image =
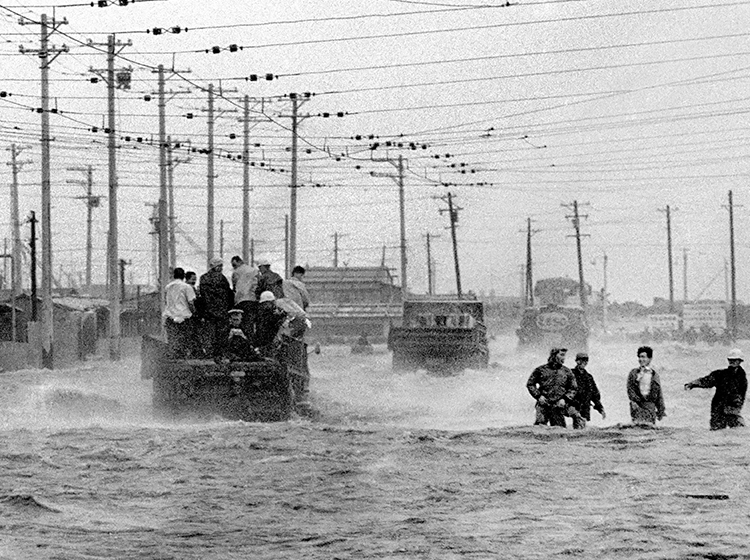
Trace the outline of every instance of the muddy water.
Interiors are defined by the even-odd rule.
[[[313,400],[318,417],[277,424],[251,424],[221,421],[169,424],[153,420],[150,409],[150,383],[139,380],[137,358],[114,366],[103,362],[64,372],[27,371],[0,375],[0,558],[118,559],[253,558],[750,558],[747,430],[708,432],[710,391],[682,391],[683,382],[723,365],[725,348],[656,347],[655,363],[662,372],[668,416],[657,430],[630,428],[624,387],[627,371],[635,364],[634,345],[611,344],[592,347],[590,367],[601,388],[608,419],[595,418],[585,431],[532,427],[533,402],[523,387],[528,374],[545,356],[516,354],[509,339],[492,343],[492,368],[444,378],[418,373],[393,375],[389,356],[382,347],[375,355],[352,357],[344,347],[324,348],[322,356],[311,356]]]

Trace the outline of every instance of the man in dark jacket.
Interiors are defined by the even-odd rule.
[[[285,297],[283,286],[283,280],[281,276],[271,270],[271,264],[269,260],[265,259],[258,259],[257,265],[260,272],[257,285],[255,289],[256,296],[259,301],[260,295],[265,291],[269,291],[273,293],[274,297],[278,299]]]
[[[747,376],[741,365],[743,358],[741,350],[734,349],[729,352],[727,359],[729,364],[726,369],[716,370],[705,376],[685,384],[684,388],[688,390],[695,388],[716,388],[711,405],[710,429],[715,430],[745,426],[741,411],[744,404],[747,388]]]
[[[209,356],[218,360],[223,355],[229,331],[229,310],[233,305],[234,295],[227,279],[223,274],[223,262],[221,258],[215,256],[209,263],[210,269],[200,277],[199,288],[204,307],[203,310],[204,326],[209,347]]]
[[[601,400],[601,396],[599,390],[593,377],[586,369],[589,359],[588,354],[584,352],[579,352],[576,356],[576,366],[572,369],[578,388],[572,406],[579,413],[572,415],[574,429],[581,429],[585,427],[587,421],[590,421],[591,405],[593,402],[593,407],[604,419],[606,416]]]
[[[527,382],[527,388],[532,397],[537,400],[535,425],[544,425],[548,424],[552,426],[566,427],[565,416],[575,397],[577,386],[575,378],[570,369],[563,365],[566,355],[567,349],[561,348],[552,348],[549,355],[547,364],[537,367],[532,373]]]

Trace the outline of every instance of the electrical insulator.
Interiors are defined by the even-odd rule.
[[[236,139],[236,134],[234,133],[230,133],[229,136],[230,139]]]
[[[102,8],[107,6],[108,4],[107,0],[98,0],[97,5],[98,7]]]
[[[153,36],[154,35],[158,35],[162,34],[163,30],[160,28],[156,28],[156,27],[152,29]]]
[[[237,52],[238,50],[238,45],[236,44],[231,44],[229,47],[229,51],[232,52]]]
[[[142,143],[143,142],[143,138],[141,137],[137,137],[136,140],[138,143]]]
[[[100,78],[95,77],[91,77],[93,78],[90,78],[90,83],[98,83],[99,79]]]
[[[274,75],[270,73],[267,73],[265,76],[266,81],[272,81],[274,77]]]
[[[258,75],[256,74],[252,74],[249,76],[249,80],[252,81],[258,81]]]
[[[4,97],[3,98],[8,96],[8,93],[5,91],[1,91],[0,93],[0,97]]]
[[[326,112],[325,112],[320,115],[325,118],[326,118],[330,117],[330,113]]]
[[[37,108],[36,111],[37,113],[41,113],[43,112],[42,108]]]
[[[360,165],[356,165],[355,168],[356,170],[360,170],[361,168],[361,166]]]
[[[144,98],[144,100],[148,102],[149,101],[151,100],[151,96],[149,95],[145,95]]]
[[[425,144],[423,144],[422,147],[423,150],[425,150],[429,147]]]
[[[360,140],[362,139],[361,135],[356,135],[355,138],[355,140]]]
[[[103,129],[104,133],[109,134],[111,131],[111,129],[109,128],[105,128]]]
[[[119,0],[119,5],[122,6],[127,6],[129,4],[129,0]]]
[[[312,95],[312,93],[310,92],[306,92],[303,94],[305,98],[310,98]]]
[[[400,148],[404,147],[403,146],[403,143],[397,143],[397,147]]]
[[[95,126],[90,129],[92,131],[90,132],[97,133],[98,131],[98,127]]]
[[[125,141],[129,142],[131,141],[131,137],[129,136],[125,136]]]
[[[306,153],[309,154],[313,153],[312,152],[312,151],[309,147],[307,150],[306,148]]]
[[[218,54],[221,52],[221,48],[218,46],[213,46],[211,50],[213,54]]]
[[[337,117],[341,118],[342,117],[344,116],[344,112],[337,112]]]
[[[185,115],[187,119],[192,119],[194,118],[194,114],[192,113],[188,113]]]
[[[371,149],[374,150],[378,149],[380,143],[376,142],[371,145]]]
[[[175,34],[179,34],[182,30],[181,27],[177,26],[171,28],[171,33]]]

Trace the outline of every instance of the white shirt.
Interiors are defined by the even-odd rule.
[[[637,375],[637,379],[639,383],[639,388],[641,393],[643,397],[648,397],[650,393],[651,387],[651,383],[653,375],[653,370],[648,367],[641,367],[641,368]]]
[[[181,323],[186,319],[192,316],[189,304],[195,300],[195,292],[192,286],[180,279],[175,279],[167,285],[165,289],[166,302],[163,314],[164,318],[169,318],[177,323]]]
[[[235,304],[245,301],[256,301],[257,299],[255,292],[258,282],[259,270],[256,268],[244,263],[233,270],[232,277],[233,288],[235,292]]]

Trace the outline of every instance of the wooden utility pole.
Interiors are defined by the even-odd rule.
[[[433,296],[434,292],[434,280],[433,265],[431,251],[431,238],[437,236],[432,236],[428,231],[425,235],[426,239],[427,266],[428,280],[428,294]]]
[[[448,212],[450,221],[450,226],[453,250],[457,292],[458,299],[462,297],[462,291],[460,271],[458,252],[456,230],[456,224],[458,220],[458,212],[463,209],[455,205],[454,207],[452,193],[448,192],[446,196],[440,198],[448,203],[448,209],[439,209],[440,213]]]
[[[132,261],[123,259],[119,259],[119,276],[120,296],[123,301],[126,299],[126,286],[125,267],[131,264]]]
[[[213,84],[209,84],[208,89],[208,144],[207,167],[207,247],[206,251],[207,255],[207,260],[210,261],[214,256],[214,180],[215,176],[214,169],[214,128],[215,124],[214,117],[214,93]]]
[[[38,314],[37,301],[38,297],[37,290],[37,260],[36,237],[36,226],[37,220],[35,211],[31,211],[28,220],[30,224],[30,239],[29,243],[30,249],[30,279],[31,301],[31,321],[35,323],[38,319]]]
[[[290,266],[290,218],[288,214],[285,214],[285,234],[284,251],[285,261],[284,259],[285,267],[285,278],[289,278]]]
[[[532,248],[532,235],[540,230],[532,230],[531,225],[532,221],[530,217],[527,220],[527,227],[526,231],[527,235],[526,260],[525,267],[524,296],[524,303],[526,307],[534,307],[534,294],[533,271]]]
[[[36,53],[41,61],[41,191],[42,255],[42,301],[41,324],[42,368],[54,369],[52,279],[53,275],[52,260],[51,203],[51,165],[50,148],[51,140],[49,120],[49,69],[52,62],[62,53],[69,51],[66,45],[57,48],[49,45],[49,38],[60,26],[68,23],[66,19],[58,21],[53,18],[50,22],[46,14],[42,14],[40,23],[41,29],[40,48],[31,50],[20,47],[22,53]]]
[[[219,255],[223,260],[224,256],[224,220],[220,220],[220,238],[219,251]]]
[[[165,78],[164,65],[158,65],[158,85],[159,135],[159,159],[160,181],[160,194],[158,204],[158,272],[158,288],[161,293],[160,300],[160,316],[163,315],[165,303],[164,289],[169,282],[168,247],[168,227],[167,204],[168,195],[167,188],[166,119]]]
[[[80,171],[86,173],[86,180],[85,181],[67,179],[66,183],[84,185],[86,188],[86,196],[75,197],[85,201],[87,210],[86,248],[86,262],[85,285],[88,293],[90,293],[92,282],[92,259],[93,245],[92,241],[93,209],[99,207],[101,197],[93,195],[93,167],[89,165],[86,167],[68,167],[67,170],[72,171]]]
[[[397,160],[386,158],[373,158],[373,161],[389,163],[395,167],[397,171],[396,175],[386,173],[370,172],[371,176],[376,177],[389,177],[397,183],[399,190],[399,211],[400,233],[400,249],[401,271],[402,298],[406,299],[408,292],[407,269],[408,269],[407,254],[406,229],[405,212],[405,193],[404,186],[405,164],[403,156],[399,155]]]
[[[242,259],[248,264],[250,255],[249,242],[250,236],[249,219],[250,215],[249,206],[249,193],[250,189],[249,172],[250,165],[249,156],[250,146],[249,135],[250,131],[249,120],[249,96],[245,95],[243,102],[243,189],[242,236]]]
[[[20,228],[18,189],[18,173],[25,164],[31,163],[31,160],[18,161],[18,157],[25,147],[21,147],[13,143],[9,149],[11,156],[11,161],[7,164],[11,166],[12,174],[10,217],[12,230],[11,247],[12,260],[11,265],[12,270],[11,272],[12,278],[17,290],[21,289],[23,284],[22,264],[23,244],[21,239]]]
[[[586,215],[579,215],[579,205],[577,199],[572,203],[573,215],[565,216],[569,219],[571,219],[575,230],[578,263],[579,281],[579,294],[581,306],[585,311],[587,308],[587,298],[586,287],[584,278],[581,237],[583,236],[587,236],[587,234],[581,234],[580,227],[580,219],[589,217]],[[562,205],[570,209],[571,205]]]
[[[170,271],[176,267],[176,243],[175,220],[174,197],[174,169],[175,165],[173,159],[173,152],[171,136],[167,136],[166,156],[167,160],[167,189],[168,193],[167,198],[168,230],[168,260]]]
[[[673,209],[668,205],[663,209],[659,209],[659,211],[665,212],[667,223],[667,245],[668,267],[669,289],[669,309],[672,314],[675,309],[674,304],[674,287],[673,266],[672,243],[671,218],[671,211],[677,208]]]
[[[334,242],[333,264],[334,268],[338,268],[338,232],[334,232],[333,236]]]
[[[732,341],[737,340],[737,324],[736,301],[736,273],[735,250],[734,223],[733,212],[734,214],[733,193],[730,189],[728,195],[729,224],[730,232],[730,278],[731,296],[730,319],[730,330]]]
[[[298,166],[298,115],[299,105],[297,93],[290,93],[292,104],[292,113],[291,117],[292,127],[291,162],[290,208],[288,235],[288,247],[286,263],[287,265],[287,278],[288,276],[289,268],[296,260],[297,211]]]

